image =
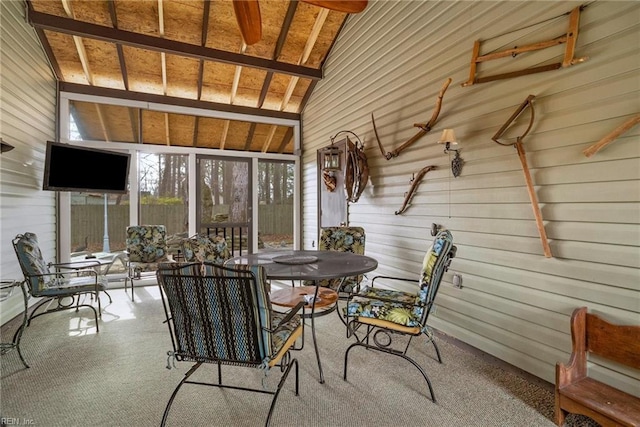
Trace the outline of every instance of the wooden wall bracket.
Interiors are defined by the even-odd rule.
[[[371,115],[374,132],[381,154],[388,160],[398,156],[403,151],[429,132],[435,124],[439,115],[444,94],[452,81],[452,79],[448,78],[443,85],[437,98],[435,107],[429,122],[425,123],[417,123],[412,126],[420,128],[420,130],[412,137],[395,150],[386,153],[378,135],[373,113]]]
[[[621,135],[639,123],[640,123],[640,114],[636,114],[636,115],[630,118],[611,132],[604,137],[598,142],[592,145],[583,151],[583,153],[586,157],[590,157],[611,143]]]
[[[406,211],[408,208],[415,192],[425,174],[431,170],[436,169],[436,166],[426,166],[419,171],[416,177],[414,173],[410,181],[411,185],[409,191],[405,193],[404,197],[404,201],[402,206],[399,210],[394,212],[396,216],[399,215]]]
[[[586,6],[582,5],[574,8],[569,14],[569,27],[566,33],[553,39],[495,52],[489,53],[484,55],[480,55],[480,40],[475,41],[472,53],[469,80],[460,86],[466,87],[470,85],[526,75],[568,67],[572,65],[586,61],[588,57],[575,58],[574,56],[578,33],[580,12]],[[479,63],[507,57],[515,57],[521,53],[539,50],[559,45],[566,44],[564,56],[562,62],[545,65],[489,76],[481,77],[477,77],[477,70]]]
[[[503,145],[514,145],[516,148],[523,172],[538,231],[542,244],[545,257],[550,258],[552,255],[543,222],[541,213],[527,161],[523,143],[524,137],[528,134],[532,127],[534,121],[535,115],[533,104],[534,95],[529,95],[527,98],[518,108],[492,138],[497,143]],[[516,138],[516,142],[507,144],[499,141],[499,139],[506,130],[520,114],[528,108],[530,111],[530,121],[528,126],[522,134]]]

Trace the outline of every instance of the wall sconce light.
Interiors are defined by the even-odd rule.
[[[455,154],[454,158],[451,162],[451,168],[453,176],[457,178],[460,175],[462,167],[464,163],[463,159],[459,156],[459,149],[451,147],[458,144],[453,129],[444,129],[442,134],[439,141],[438,139],[438,144],[444,144],[445,146],[444,153],[447,154],[454,152]]]
[[[5,143],[0,137],[0,153],[4,153],[14,149],[14,146],[10,145],[12,144]]]

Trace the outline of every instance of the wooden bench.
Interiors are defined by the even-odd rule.
[[[616,325],[608,322],[597,315],[587,313],[587,307],[581,307],[573,312],[571,320],[572,352],[568,365],[557,363],[556,368],[555,403],[555,421],[558,426],[563,426],[567,413],[572,413],[586,415],[604,426],[640,426],[640,398],[629,394],[589,377],[587,371],[587,351],[604,358],[640,370],[640,326]]]

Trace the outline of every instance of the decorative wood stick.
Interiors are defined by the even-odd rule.
[[[545,257],[550,258],[552,255],[543,222],[542,217],[537,198],[528,166],[524,149],[523,143],[519,140],[515,144],[523,171],[531,204],[542,244]]]
[[[626,121],[604,137],[597,143],[592,145],[583,151],[583,153],[586,157],[590,157],[611,143],[616,139],[622,134],[630,129],[639,123],[640,123],[640,114],[637,114]]]

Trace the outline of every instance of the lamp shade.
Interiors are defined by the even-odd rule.
[[[457,145],[458,143],[453,129],[444,129],[440,138],[438,141],[438,144],[444,144]]]

